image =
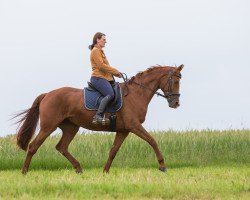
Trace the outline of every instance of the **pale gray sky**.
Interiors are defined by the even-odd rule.
[[[29,107],[39,94],[64,86],[83,88],[90,77],[91,70],[90,66],[88,45],[91,43],[94,33],[100,31],[106,33],[108,42],[104,50],[111,64],[130,77],[143,70],[155,64],[167,65],[184,64],[183,77],[181,84],[181,107],[176,110],[168,108],[166,100],[155,96],[149,106],[147,117],[144,125],[148,130],[213,129],[250,128],[250,83],[249,79],[250,71],[250,1],[246,0],[154,0],[131,0],[123,1],[109,0],[105,1],[57,0],[0,0],[0,88],[1,92],[0,105],[0,136],[15,133],[16,128],[9,119],[12,114]]]

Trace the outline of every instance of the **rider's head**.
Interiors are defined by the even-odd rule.
[[[106,35],[104,33],[98,32],[94,35],[93,40],[93,41],[91,45],[89,45],[89,49],[92,50],[96,44],[100,47],[102,48],[105,47],[106,39]]]

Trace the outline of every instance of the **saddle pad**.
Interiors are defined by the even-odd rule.
[[[102,100],[104,96],[99,92],[97,91],[89,90],[85,87],[83,91],[84,99],[84,105],[87,110],[97,110],[101,101]],[[105,112],[113,113],[119,111],[121,108],[123,103],[122,100],[122,94],[120,86],[119,85],[118,93],[114,95],[117,95],[117,98],[113,98],[118,100],[115,102],[110,102],[108,106],[106,107]]]

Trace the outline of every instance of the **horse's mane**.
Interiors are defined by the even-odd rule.
[[[152,66],[143,71],[138,72],[136,75],[131,77],[128,82],[130,84],[135,80],[133,79],[140,77],[145,74],[152,71],[157,69],[166,67],[167,66],[155,65],[157,66]]]

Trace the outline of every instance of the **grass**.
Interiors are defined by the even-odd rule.
[[[75,174],[71,164],[60,154],[54,148],[60,138],[60,135],[49,137],[33,158],[28,176],[21,176],[21,169],[26,153],[17,148],[15,142],[15,136],[11,135],[0,139],[0,199],[123,199],[250,199],[250,130],[213,131],[205,130],[201,131],[174,132],[172,131],[151,133],[158,143],[169,169],[168,173],[163,173],[158,170],[158,165],[152,148],[145,142],[131,134],[125,141],[116,157],[108,175],[102,174],[102,168],[105,163],[114,138],[114,134],[77,135],[71,144],[70,151],[79,161],[84,169],[83,174],[79,175]]]
[[[249,168],[245,166],[233,167],[214,167],[187,167],[170,169],[168,173],[163,173],[155,169],[135,168],[114,168],[110,174],[106,175],[102,173],[100,168],[86,170],[83,174],[79,175],[72,173],[72,170],[59,170],[55,171],[45,170],[33,170],[25,177],[21,175],[19,170],[4,171],[0,172],[0,199],[29,199],[228,199],[249,199],[250,195],[250,173]]]

